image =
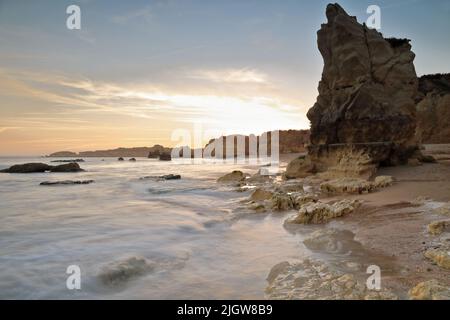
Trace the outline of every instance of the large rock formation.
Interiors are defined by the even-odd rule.
[[[419,94],[417,108],[417,139],[423,143],[434,143],[438,144],[443,143],[450,143],[450,74],[437,74],[433,75],[426,75],[419,78]]]
[[[415,56],[407,39],[386,39],[378,32],[358,23],[355,17],[350,16],[337,4],[329,4],[326,10],[327,21],[318,32],[318,46],[324,60],[324,67],[319,87],[319,95],[315,104],[309,111],[307,115],[311,122],[311,144],[308,148],[310,159],[318,172],[327,171],[336,175],[355,176],[371,176],[379,165],[394,165],[407,162],[408,158],[417,150],[415,135],[416,121],[415,100],[418,88],[418,82],[413,62]]]

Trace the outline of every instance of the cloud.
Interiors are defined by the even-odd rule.
[[[121,15],[113,16],[111,19],[114,23],[119,24],[125,24],[132,20],[138,19],[142,19],[146,21],[150,21],[151,20],[153,16],[151,6],[146,6],[146,7],[135,10]]]
[[[267,75],[258,71],[253,69],[244,68],[242,69],[236,69],[214,70],[203,70],[193,71],[190,76],[191,78],[215,82],[236,83],[254,83],[263,84],[268,83],[268,79]]]
[[[96,43],[96,38],[88,31],[82,28],[82,29],[75,32],[75,35],[81,40],[87,43],[92,45]]]
[[[0,127],[0,133],[3,133],[9,130],[21,129],[21,127]]]
[[[23,72],[15,75],[13,90],[9,90],[8,94],[17,97],[38,99],[45,102],[46,107],[51,106],[53,111],[42,114],[22,113],[20,117],[3,124],[10,126],[23,126],[44,127],[51,130],[53,126],[58,130],[68,127],[90,130],[91,125],[83,123],[80,119],[99,121],[105,126],[109,124],[105,116],[119,116],[123,118],[122,123],[132,123],[139,119],[149,119],[153,125],[170,130],[177,123],[184,126],[198,122],[205,123],[209,128],[213,128],[225,133],[260,133],[268,130],[281,129],[293,129],[307,126],[308,122],[297,102],[291,102],[282,96],[272,95],[270,91],[262,90],[251,92],[245,90],[240,94],[233,95],[221,90],[198,91],[194,89],[178,88],[142,83],[117,83],[91,80],[87,78],[67,77],[59,75],[30,73]],[[239,84],[246,83],[254,83],[259,84],[268,82],[267,76],[255,70],[247,69],[233,69],[207,74],[210,81],[222,81]],[[4,82],[0,76],[0,86]]]

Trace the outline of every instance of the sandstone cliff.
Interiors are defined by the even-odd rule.
[[[417,108],[417,129],[416,131],[417,139],[423,143],[435,144],[450,143],[450,74],[437,74],[433,75],[426,75],[419,78],[419,94]]]
[[[311,122],[311,144],[308,148],[309,156],[299,168],[308,172],[325,171],[338,175],[355,176],[371,176],[379,165],[394,165],[404,163],[417,151],[415,136],[416,122],[415,100],[418,90],[418,82],[413,62],[415,56],[407,39],[385,39],[379,32],[357,22],[356,18],[348,15],[338,4],[329,4],[326,9],[327,23],[322,25],[318,33],[318,46],[324,61],[322,77],[318,87],[319,95],[315,104],[309,111],[307,115]]]

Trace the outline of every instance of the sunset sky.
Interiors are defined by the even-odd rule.
[[[310,127],[305,113],[314,104],[322,68],[322,59],[317,49],[316,32],[325,21],[326,1],[274,0],[221,0],[74,1],[46,1],[0,0],[0,155],[40,155],[62,150],[78,151],[122,147],[151,146],[157,143],[172,147],[177,142],[170,139],[175,129],[192,130],[195,123],[205,130],[204,141],[216,135],[236,133],[249,134],[275,129],[300,129]],[[415,0],[381,1],[350,0],[338,2],[352,15],[356,15],[361,23],[367,19],[366,8],[373,3],[382,8],[382,33],[387,37],[406,37],[412,39],[413,50],[417,55],[415,63],[418,75],[449,71],[450,0]],[[66,25],[66,6],[77,3],[81,8],[81,30],[67,30]]]

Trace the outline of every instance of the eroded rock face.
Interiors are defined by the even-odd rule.
[[[333,171],[338,176],[359,176],[368,177],[373,174],[380,164],[393,165],[406,163],[408,159],[418,148],[415,137],[416,121],[415,100],[418,90],[418,82],[413,62],[415,57],[408,40],[386,39],[378,32],[358,23],[355,17],[350,16],[337,4],[329,4],[326,11],[328,21],[318,32],[318,46],[324,60],[324,67],[319,87],[319,95],[315,104],[307,113],[311,123],[311,144],[308,149],[311,160],[318,171]]]
[[[423,143],[437,144],[450,143],[450,74],[437,74],[435,75],[426,75],[419,78],[419,101],[416,108],[417,110],[417,139]]]
[[[315,202],[307,203],[301,206],[299,211],[297,215],[293,217],[286,220],[286,223],[301,224],[317,224],[326,223],[332,219],[340,217],[350,213],[357,209],[362,203],[357,200],[349,200],[345,199],[331,204],[320,202]]]

